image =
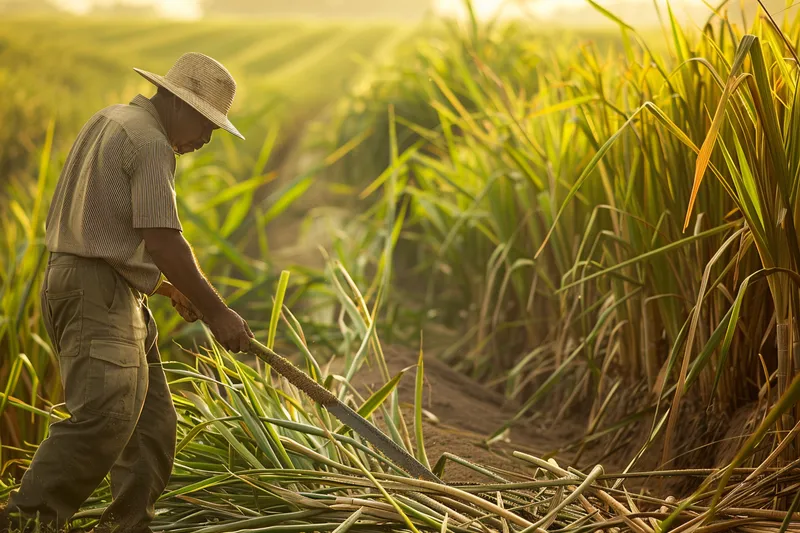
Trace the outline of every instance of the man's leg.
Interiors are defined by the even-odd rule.
[[[22,515],[23,519],[38,516],[41,522],[61,529],[101,482],[127,444],[134,430],[146,394],[148,375],[144,352],[144,323],[136,324],[131,313],[135,299],[131,291],[120,290],[115,281],[94,262],[69,256],[58,256],[48,265],[42,290],[43,313],[48,332],[58,355],[66,406],[71,418],[52,424],[48,437],[40,444],[17,492],[10,494],[7,513]]]
[[[148,334],[146,343],[149,374],[149,385],[143,409],[137,425],[127,446],[111,470],[111,484],[114,501],[107,509],[94,530],[98,533],[115,530],[127,533],[150,532],[149,526],[154,516],[154,505],[166,486],[172,470],[176,443],[176,414],[158,350],[157,326],[149,310],[145,309]]]

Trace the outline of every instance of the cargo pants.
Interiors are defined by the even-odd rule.
[[[154,504],[166,487],[173,465],[176,435],[176,415],[157,346],[157,327],[144,297],[104,261],[63,254],[51,254],[45,273],[41,294],[43,319],[58,358],[65,401],[70,418],[52,424],[49,435],[40,445],[16,492],[9,499],[7,513],[11,513],[12,531],[17,520],[14,513],[26,518],[38,517],[40,521],[60,530],[109,473],[113,501],[100,518],[95,532],[146,533],[154,516]]]

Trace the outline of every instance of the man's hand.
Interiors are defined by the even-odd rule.
[[[228,350],[239,352],[249,350],[250,340],[254,336],[243,319],[226,305],[202,273],[189,244],[178,230],[163,228],[145,228],[141,230],[146,249],[155,263],[178,292],[182,294],[187,301],[192,303],[197,311],[188,309],[208,325],[217,341]],[[162,293],[169,290],[163,283],[157,292]],[[183,300],[178,300],[180,306],[184,306]],[[179,304],[173,303],[176,308],[180,311]]]
[[[235,352],[245,352],[249,349],[250,341],[254,336],[245,320],[240,317],[237,313],[229,308],[224,311],[211,317],[206,321],[217,341],[226,349]]]
[[[234,311],[226,307],[217,314],[207,319],[202,314],[198,308],[184,295],[175,287],[165,280],[158,289],[156,293],[169,297],[173,306],[188,323],[201,319],[208,324],[214,336],[223,347],[233,352],[244,352],[248,350],[250,343],[250,338],[255,338],[246,322]]]

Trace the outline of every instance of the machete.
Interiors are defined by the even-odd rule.
[[[343,403],[334,395],[289,361],[252,338],[250,348],[247,353],[251,353],[262,360],[296,387],[304,392],[313,400],[319,404],[344,424],[360,434],[404,470],[415,477],[433,482],[442,483],[440,479],[416,459],[358,413]]]
[[[442,484],[444,483],[432,472],[411,455],[358,413],[340,401],[334,395],[289,361],[251,337],[249,349],[245,352],[256,356],[274,369],[291,383],[332,414],[344,424],[354,430],[381,451],[385,456],[394,461],[396,465],[417,478]],[[197,311],[192,310],[191,313],[197,315],[198,319],[208,325],[208,321]]]

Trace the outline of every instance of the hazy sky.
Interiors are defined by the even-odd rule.
[[[181,18],[195,18],[201,15],[197,0],[123,0],[127,4],[150,5],[156,5],[161,13],[166,16]],[[54,0],[54,3],[63,7],[71,11],[79,12],[85,12],[95,4],[105,5],[117,3],[112,0]]]
[[[157,5],[160,12],[166,16],[185,18],[194,18],[201,15],[196,0],[125,0],[125,3],[151,5]],[[557,7],[567,8],[586,6],[586,0],[528,0],[529,11],[544,18],[552,14]],[[56,3],[72,11],[81,12],[88,10],[92,4],[114,3],[114,0],[55,0]],[[479,15],[489,15],[493,13],[503,4],[503,0],[473,0],[473,4]],[[460,13],[463,8],[463,0],[434,0],[440,11],[450,13]],[[703,0],[672,0],[671,5],[676,9],[680,9],[680,5],[701,5]],[[613,7],[615,0],[602,0],[598,3],[604,6]],[[653,0],[631,0],[644,4],[651,4]],[[504,12],[512,11],[507,7]]]

